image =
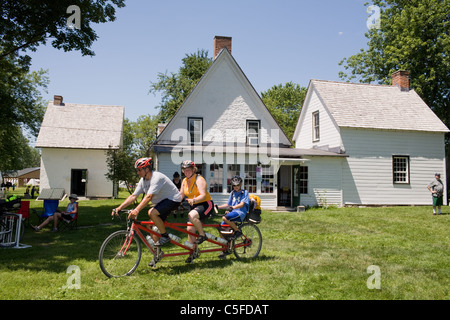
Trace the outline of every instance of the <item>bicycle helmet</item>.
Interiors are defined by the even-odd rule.
[[[151,170],[153,166],[152,158],[139,158],[135,163],[135,169],[142,168],[150,167]]]
[[[233,186],[237,186],[242,184],[242,178],[239,176],[234,176],[231,180],[231,185]]]
[[[195,163],[193,161],[189,160],[185,160],[185,162],[184,160],[181,166],[182,169],[191,168],[189,167],[194,168],[195,168]]]

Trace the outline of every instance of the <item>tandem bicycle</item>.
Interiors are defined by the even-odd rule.
[[[171,245],[167,244],[161,247],[155,245],[150,235],[161,237],[161,235],[152,221],[127,220],[127,229],[114,232],[105,239],[99,250],[99,262],[102,272],[108,277],[119,277],[131,275],[137,268],[141,259],[144,244],[153,256],[152,262],[156,263],[167,257],[192,255],[193,258],[199,258],[201,254],[215,252],[233,253],[238,260],[255,259],[259,254],[262,247],[262,235],[256,224],[246,220],[237,225],[242,235],[236,238],[234,236],[234,231],[227,225],[203,223],[204,231],[215,229],[219,232],[219,238],[206,231],[207,240],[199,245],[184,241],[178,236],[172,233],[191,235],[197,238],[198,234],[187,231],[186,227],[193,225],[189,222],[185,223],[165,221],[165,227],[171,239]],[[121,210],[129,214],[129,210]]]

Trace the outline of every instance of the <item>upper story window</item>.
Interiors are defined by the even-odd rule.
[[[200,144],[202,143],[203,125],[203,119],[201,118],[188,118],[188,129],[190,136],[190,143],[193,144]]]
[[[260,121],[258,120],[247,120],[247,145],[252,146],[257,146],[259,145],[260,135]]]
[[[312,113],[312,123],[313,129],[312,127],[313,133],[313,142],[321,140],[320,139],[320,126],[319,111],[317,111]]]

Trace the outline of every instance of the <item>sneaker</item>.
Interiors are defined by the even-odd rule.
[[[38,226],[35,226],[31,225],[32,228],[37,232],[38,232],[42,229]]]
[[[164,236],[160,238],[155,244],[157,246],[163,246],[165,244],[170,242],[170,238],[168,237],[164,237]]]
[[[193,262],[194,258],[195,259],[193,255],[192,254],[188,256],[188,257],[185,261],[185,263],[189,263],[188,264]]]
[[[204,242],[206,239],[207,241],[207,239],[206,235],[200,235],[195,242],[196,244],[200,244]]]
[[[152,259],[150,263],[149,262],[148,266],[153,267],[155,266],[157,262],[161,260],[163,255],[164,255],[164,253],[161,249],[160,251],[160,254],[158,258],[156,255],[157,254],[154,254]]]
[[[50,231],[53,232],[57,232],[60,230],[58,228],[54,228]]]

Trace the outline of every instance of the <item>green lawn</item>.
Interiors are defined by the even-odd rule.
[[[250,262],[239,262],[233,255],[224,260],[219,260],[216,253],[204,254],[191,265],[184,264],[184,258],[169,258],[160,262],[156,268],[147,267],[152,256],[146,251],[137,270],[132,276],[118,279],[108,279],[101,271],[98,264],[98,251],[104,239],[112,232],[124,228],[124,223],[111,221],[110,210],[123,200],[123,193],[122,198],[117,200],[80,201],[79,229],[62,233],[51,233],[49,228],[37,233],[27,228],[22,242],[33,247],[24,249],[0,249],[0,295],[2,299],[204,299],[286,300],[341,299],[449,299],[449,273],[450,269],[449,240],[449,226],[450,208],[444,207],[442,216],[432,216],[430,207],[350,208],[310,209],[303,213],[279,213],[263,211],[263,222],[259,225],[263,236],[263,248],[258,258]],[[72,264],[80,269],[80,289],[68,289],[66,285],[71,274],[65,273]],[[373,274],[366,271],[372,264],[379,268],[380,289],[368,289],[368,280]],[[42,203],[31,199],[31,207],[42,208]],[[146,218],[146,214],[142,211],[140,218]],[[65,199],[61,207],[68,203]],[[32,223],[37,221],[32,216]]]

